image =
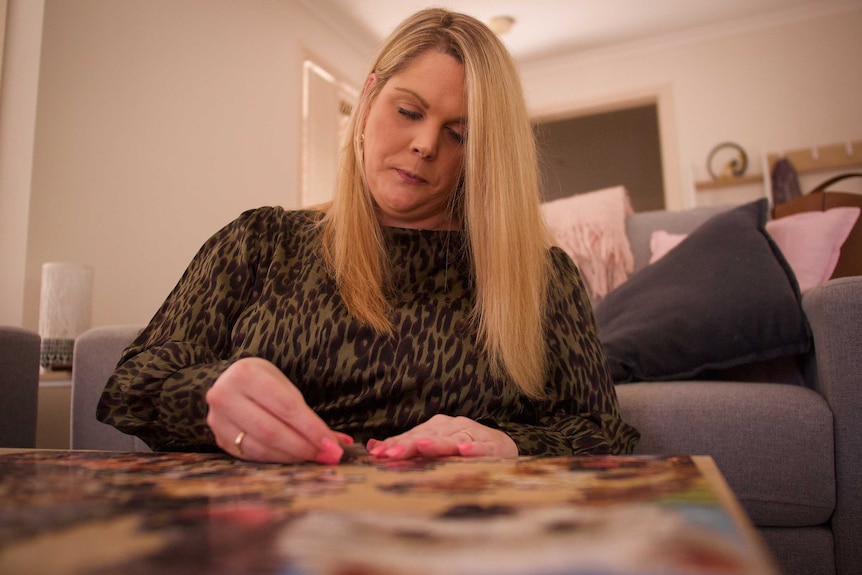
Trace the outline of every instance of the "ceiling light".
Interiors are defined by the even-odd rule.
[[[503,35],[510,31],[515,22],[515,18],[507,15],[501,15],[499,16],[495,16],[489,19],[487,23],[490,29],[498,35]]]

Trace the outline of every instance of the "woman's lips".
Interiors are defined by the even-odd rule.
[[[404,170],[396,169],[396,171],[402,179],[409,183],[414,184],[423,184],[428,182],[422,178],[412,174]]]

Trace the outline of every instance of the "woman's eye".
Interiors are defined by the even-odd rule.
[[[466,134],[465,134],[453,129],[448,129],[449,133],[454,140],[459,144],[463,144],[466,140]]]
[[[417,120],[422,116],[418,113],[404,108],[398,107],[398,113],[403,116],[411,120]]]

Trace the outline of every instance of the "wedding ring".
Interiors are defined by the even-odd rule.
[[[467,435],[473,443],[474,441],[475,443],[475,439],[468,429],[462,429],[457,432],[462,433],[463,433]]]
[[[242,442],[245,436],[246,435],[244,431],[240,431],[236,437],[234,443],[235,449],[238,455],[243,455]]]

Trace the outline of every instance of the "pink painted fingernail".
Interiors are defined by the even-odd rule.
[[[350,436],[346,434],[342,433],[336,433],[339,439],[339,443],[343,445],[352,445],[355,443],[354,439]]]
[[[316,462],[324,464],[335,464],[339,463],[344,452],[343,448],[340,445],[329,438],[324,438],[321,442],[321,448],[315,459]]]
[[[369,450],[369,453],[375,456],[382,455],[386,449],[386,445],[379,441],[374,447]]]
[[[457,445],[458,452],[462,455],[467,455],[473,450],[475,443],[465,442]]]
[[[404,447],[401,445],[396,445],[386,450],[385,455],[388,457],[396,457],[404,451]]]

